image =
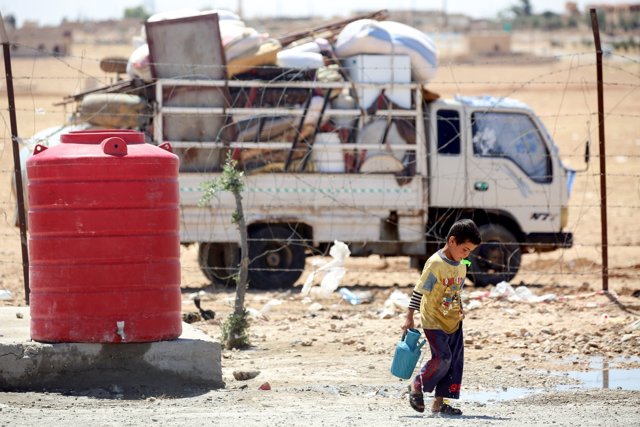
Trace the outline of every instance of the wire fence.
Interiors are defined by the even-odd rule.
[[[402,256],[423,262],[433,249],[442,245],[453,219],[470,216],[480,224],[497,224],[509,233],[489,235],[503,253],[493,260],[490,248],[475,260],[489,277],[526,277],[530,280],[557,281],[570,277],[593,277],[600,274],[600,195],[596,131],[595,54],[589,51],[543,58],[527,57],[440,63],[438,76],[425,87],[446,96],[490,94],[491,98],[463,98],[439,104],[428,93],[408,82],[388,84],[376,92],[375,85],[353,81],[354,70],[337,61],[320,69],[294,69],[259,65],[218,85],[162,84],[133,75],[100,72],[101,59],[90,55],[15,59],[13,67],[23,162],[32,153],[35,133],[41,144],[56,145],[61,131],[89,128],[131,128],[143,132],[150,143],[170,142],[181,159],[181,198],[183,243],[200,243],[199,250],[185,247],[183,255],[187,286],[202,284],[205,278],[226,285],[235,272],[239,254],[229,195],[221,195],[207,207],[197,207],[202,183],[216,177],[229,154],[246,173],[245,207],[250,225],[251,269],[255,273],[291,274],[295,281],[312,267],[303,261],[310,256],[327,256],[334,239],[349,242],[354,255]],[[616,257],[608,270],[609,277],[631,277],[640,268],[631,258],[640,252],[640,229],[632,219],[640,204],[640,138],[636,121],[640,115],[638,57],[613,55],[605,61],[605,113],[607,128],[608,210],[611,215],[609,249],[628,252],[630,257]],[[0,198],[0,236],[3,240],[3,269],[15,275],[21,270],[15,196],[12,192],[13,169],[7,108],[2,108],[3,132],[0,151],[0,174],[6,182]],[[573,232],[573,241],[535,240],[533,235],[554,233]],[[468,189],[473,181],[488,186],[489,191]],[[356,275],[370,268],[356,263],[350,271]],[[511,98],[522,99],[530,106],[521,111]],[[586,141],[590,143],[590,162],[584,163]],[[407,261],[408,283],[416,278]],[[388,68],[368,70],[393,75]],[[526,111],[524,123],[515,112]],[[580,169],[573,179],[571,169]],[[20,45],[22,51],[34,48]]]

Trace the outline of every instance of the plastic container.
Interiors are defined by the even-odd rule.
[[[61,136],[61,144],[48,149],[39,145],[26,163],[29,182],[29,225],[31,338],[37,341],[109,343],[158,341],[178,338],[181,331],[178,158],[170,152],[170,146],[156,147],[146,143],[141,132],[108,130],[72,132]]]
[[[423,339],[419,343],[420,333],[417,329],[408,329],[403,335],[401,341],[397,343],[391,367],[391,374],[402,379],[409,379],[412,375],[421,353],[421,348],[427,341]]]
[[[353,305],[357,305],[361,303],[362,302],[359,297],[348,289],[346,288],[339,288],[339,293],[343,299],[347,301],[351,304]]]
[[[344,155],[342,150],[338,148],[341,143],[338,133],[318,133],[313,146],[312,157],[318,171],[330,173],[345,173],[345,168]]]

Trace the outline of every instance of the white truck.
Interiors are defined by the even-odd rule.
[[[451,224],[459,218],[472,218],[479,227],[484,242],[471,254],[469,276],[477,287],[511,280],[519,270],[522,253],[572,247],[572,233],[566,232],[569,196],[575,172],[564,166],[552,138],[532,109],[516,100],[487,97],[459,97],[444,101],[410,80],[408,66],[375,78],[375,71],[360,68],[366,61],[355,59],[350,70],[351,78],[322,82],[305,79],[158,79],[139,96],[108,94],[84,97],[79,109],[80,119],[99,125],[132,127],[145,131],[154,144],[169,142],[181,159],[181,243],[199,245],[199,266],[206,277],[216,284],[231,284],[239,264],[239,231],[231,220],[237,207],[231,193],[222,193],[205,207],[201,205],[204,184],[218,178],[227,153],[231,153],[246,171],[243,206],[249,234],[250,285],[255,288],[290,287],[296,282],[304,270],[306,256],[326,253],[335,240],[348,243],[352,256],[407,256],[416,269],[443,244]],[[23,163],[35,143],[54,145],[64,131],[86,128],[91,123],[76,123],[74,127],[42,131],[21,154]],[[384,57],[375,57],[374,66]],[[390,62],[402,63],[401,57]]]
[[[472,218],[479,227],[484,242],[470,256],[469,276],[477,287],[511,280],[519,270],[522,253],[572,247],[572,233],[566,232],[569,196],[574,172],[564,166],[553,140],[532,109],[516,100],[482,97],[424,100],[425,90],[413,83],[399,84],[291,82],[279,84],[305,90],[344,91],[357,92],[362,97],[386,92],[391,100],[409,96],[412,108],[394,108],[392,103],[368,113],[358,108],[337,108],[325,101],[317,118],[317,129],[305,137],[283,142],[254,140],[176,141],[166,137],[168,120],[190,127],[203,125],[198,120],[208,117],[252,116],[256,118],[295,117],[300,123],[309,118],[309,108],[176,107],[162,103],[167,93],[185,84],[200,91],[209,88],[244,90],[268,84],[263,81],[190,81],[158,79],[156,85],[153,140],[157,143],[170,142],[183,161],[180,179],[182,213],[180,234],[183,244],[199,244],[199,265],[206,277],[218,284],[231,284],[239,262],[239,233],[231,218],[237,207],[231,193],[221,193],[211,203],[201,207],[202,184],[220,177],[221,160],[229,151],[242,160],[242,153],[269,153],[277,168],[264,163],[246,173],[243,207],[248,228],[250,252],[250,285],[254,288],[292,287],[305,268],[305,256],[325,254],[336,239],[348,243],[352,256],[408,256],[412,265],[420,270],[425,259],[442,245],[451,224],[459,218]],[[319,116],[353,124],[351,131],[338,140],[340,129],[322,132]],[[214,167],[201,168],[204,159]]]

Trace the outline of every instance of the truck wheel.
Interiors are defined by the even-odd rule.
[[[470,254],[469,258],[471,262],[471,266],[468,274],[470,278],[474,282],[475,286],[482,287],[492,284],[496,284],[502,281],[509,281],[514,278],[518,271],[521,261],[521,249],[514,235],[503,226],[496,224],[486,224],[479,227],[483,243]]]
[[[287,227],[279,225],[272,225],[258,228],[250,232],[249,255],[249,282],[251,288],[258,289],[289,288],[293,286],[304,270],[305,258],[304,245],[299,241],[300,237],[296,232]]]
[[[200,269],[207,279],[214,284],[224,286],[235,286],[234,276],[237,274],[239,266],[239,249],[237,245],[228,243],[201,243],[199,246],[198,260]]]

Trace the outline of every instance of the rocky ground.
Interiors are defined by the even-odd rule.
[[[299,288],[288,291],[249,291],[247,305],[252,313],[250,331],[251,347],[247,350],[224,350],[222,356],[224,390],[196,390],[186,387],[176,395],[144,394],[137,390],[123,390],[115,385],[107,390],[73,390],[62,393],[0,393],[0,425],[31,425],[45,421],[57,425],[78,421],[102,425],[175,424],[181,422],[223,425],[238,421],[248,425],[424,425],[448,425],[466,422],[475,425],[637,425],[640,420],[640,339],[639,302],[632,289],[606,294],[586,285],[571,288],[554,286],[527,287],[539,302],[516,301],[516,295],[526,295],[521,290],[508,297],[496,287],[482,289],[468,288],[464,295],[468,313],[464,323],[466,361],[461,400],[454,403],[465,411],[461,420],[415,413],[406,402],[408,381],[395,378],[389,372],[394,349],[401,334],[403,296],[410,294],[410,283],[348,286],[367,303],[353,305],[342,299],[337,292],[323,299],[313,290],[310,297],[302,297]],[[192,325],[215,337],[220,337],[222,320],[231,312],[235,294],[229,289],[184,289],[183,313],[195,321]],[[216,312],[214,320],[199,320],[192,298],[199,294],[203,308]],[[404,259],[389,259],[385,269],[394,270]],[[430,353],[425,350],[422,363]],[[368,260],[373,265],[381,260]]]

